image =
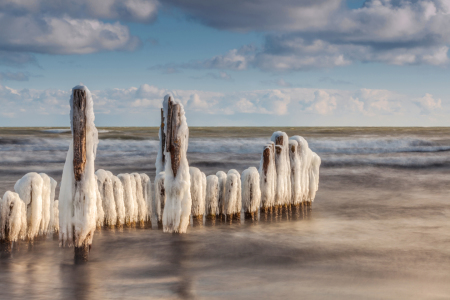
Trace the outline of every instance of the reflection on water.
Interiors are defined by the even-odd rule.
[[[325,163],[321,169],[320,188],[312,208],[259,214],[256,219],[215,219],[193,220],[186,235],[164,234],[154,219],[151,227],[96,230],[89,263],[84,265],[74,265],[72,249],[58,248],[58,241],[50,237],[38,239],[33,245],[21,242],[14,246],[11,257],[0,260],[0,299],[307,299],[450,299],[450,167],[448,129],[323,129],[305,130],[313,146],[320,151]],[[15,181],[26,172],[47,170],[59,181],[65,156],[67,137],[65,133],[44,133],[33,136],[31,128],[25,133],[15,135],[15,143],[6,141],[8,132],[0,133],[0,186],[3,192],[13,187]],[[240,135],[248,136],[248,129],[237,128],[232,131],[206,129],[197,131],[198,144],[188,153],[190,163],[199,166],[207,174],[235,168],[240,171],[249,166],[257,166],[260,155],[257,151],[242,152],[228,140]],[[154,179],[154,152],[145,130],[128,132],[124,129],[102,133],[108,137],[100,147],[97,167],[111,169],[114,173],[144,170]],[[257,144],[264,141],[263,129],[254,129],[256,137],[248,146],[257,149]]]

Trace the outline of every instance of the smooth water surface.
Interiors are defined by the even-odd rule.
[[[51,237],[38,239],[32,246],[22,241],[16,245],[11,258],[0,260],[0,299],[316,299],[450,299],[450,129],[442,128],[281,128],[290,135],[298,134],[307,138],[311,148],[322,157],[319,191],[312,209],[279,216],[262,214],[258,222],[219,222],[193,225],[185,235],[167,234],[157,229],[142,228],[103,229],[96,232],[89,262],[85,265],[74,265],[72,249],[58,248],[58,241]],[[28,172],[45,172],[59,181],[70,139],[70,132],[63,128],[0,129],[0,194],[13,189],[15,181]],[[191,128],[188,158],[190,165],[198,167],[208,175],[234,168],[241,172],[249,166],[259,166],[260,152],[276,128]],[[115,174],[123,172],[146,172],[153,182],[155,174],[154,163],[158,144],[157,128],[101,128],[96,167],[110,170]]]

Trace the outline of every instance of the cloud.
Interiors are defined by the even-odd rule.
[[[4,0],[0,2],[0,11],[9,15],[18,17],[26,15],[44,15],[59,18],[67,16],[77,19],[106,19],[133,22],[139,22],[146,23],[154,21],[156,17],[159,4],[158,0],[109,0],[97,1],[83,0],[71,1],[49,0],[35,0],[31,1],[13,0]]]
[[[28,73],[20,72],[0,72],[0,81],[5,81],[9,80],[18,81],[28,81],[29,79],[29,75]]]
[[[258,49],[237,56],[238,49],[233,49],[226,53],[204,61],[198,65],[208,68],[229,69],[241,70],[254,67],[269,71],[293,71],[317,68],[330,68],[348,65],[355,62],[378,62],[396,65],[427,64],[434,65],[445,65],[449,63],[448,54],[450,39],[450,3],[442,0],[367,0],[359,9],[348,9],[340,0],[284,0],[275,2],[267,0],[256,1],[248,0],[222,1],[210,1],[196,0],[192,1],[171,0],[167,2],[179,8],[192,18],[214,28],[239,31],[258,31],[266,33],[264,45]],[[238,62],[238,68],[232,62]]]
[[[442,109],[442,100],[440,99],[434,99],[433,95],[427,93],[424,97],[417,99],[415,102],[419,107],[421,109],[421,113],[424,114],[429,114],[433,112],[434,111]]]
[[[445,125],[447,118],[441,116],[447,109],[443,100],[434,98],[431,94],[413,98],[392,91],[371,89],[343,90],[335,89],[295,88],[269,89],[221,93],[196,90],[171,90],[145,84],[140,86],[120,89],[92,90],[95,113],[100,119],[109,121],[104,125],[123,126],[128,124],[120,120],[127,117],[133,125],[140,125],[135,120],[148,120],[142,125],[157,125],[159,121],[159,113],[164,95],[171,94],[182,102],[188,116],[188,121],[198,125],[224,125],[224,124],[265,126],[272,125],[362,125],[401,125],[398,120],[416,120],[419,115],[425,113],[431,117],[443,118],[440,122]],[[12,120],[27,120],[28,124],[42,116],[66,116],[69,112],[70,90],[46,89],[42,90],[30,89],[15,89],[0,84],[0,104],[2,108],[2,114]],[[30,123],[36,127],[41,124]],[[4,123],[0,124],[7,125],[12,123]]]

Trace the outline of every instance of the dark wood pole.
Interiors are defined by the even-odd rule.
[[[167,123],[166,121],[167,128],[166,147],[166,151],[170,153],[171,157],[171,166],[173,173],[174,177],[176,177],[181,161],[181,140],[178,131],[179,127],[181,123],[180,116],[180,108],[178,104],[174,103],[171,97],[169,97],[168,104]]]
[[[166,137],[164,131],[165,127],[164,122],[164,111],[165,110],[161,109],[161,124],[160,128],[161,134],[161,144],[162,160],[162,164],[164,167],[165,163],[165,156],[164,152],[166,140]]]
[[[86,164],[86,121],[86,92],[82,89],[73,89],[73,118],[72,122],[73,130],[73,162],[75,182],[75,192],[81,192],[81,183]],[[88,261],[90,246],[87,242],[87,237],[81,246],[75,246],[75,263]],[[74,242],[75,240],[75,232],[74,233]],[[75,231],[74,227],[72,231]]]

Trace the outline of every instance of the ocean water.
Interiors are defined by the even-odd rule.
[[[318,194],[311,210],[279,216],[262,214],[258,222],[248,222],[193,224],[185,235],[165,234],[159,229],[124,228],[120,230],[102,229],[95,233],[89,264],[74,265],[73,249],[59,248],[57,240],[50,237],[37,240],[32,246],[22,241],[16,245],[11,258],[0,259],[0,299],[291,299],[450,299],[450,128],[274,128],[262,127],[257,128],[191,128],[188,158],[190,165],[198,167],[207,175],[234,168],[241,172],[249,166],[258,167],[263,145],[269,140],[273,131],[280,130],[304,136],[311,147],[322,159]],[[14,183],[27,172],[45,172],[59,182],[71,135],[67,128],[0,128],[0,194],[13,189]],[[126,172],[146,172],[154,181],[158,140],[156,128],[101,128],[96,167],[109,170],[116,174]]]

